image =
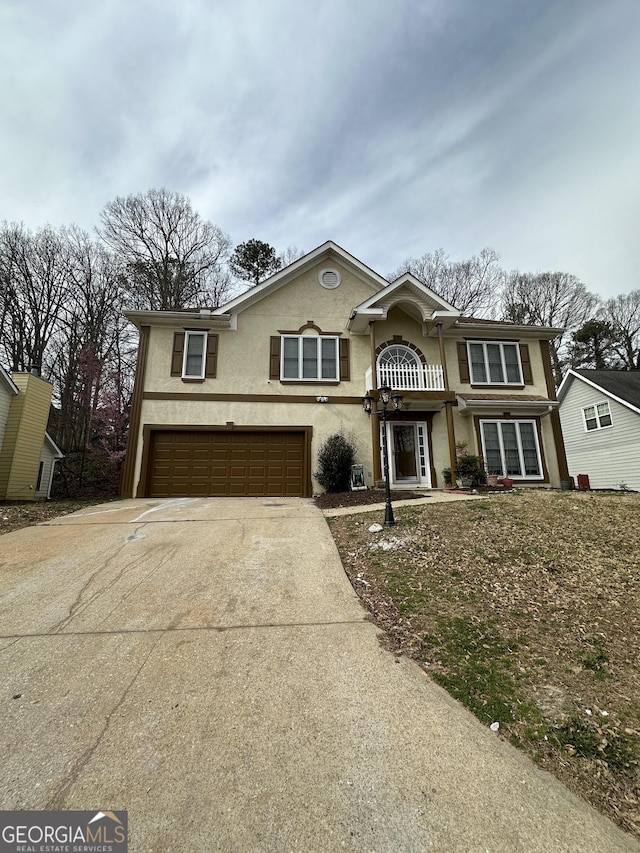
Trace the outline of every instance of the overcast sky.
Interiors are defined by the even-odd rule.
[[[189,196],[196,210],[228,232],[235,244],[256,236],[281,250],[293,245],[308,251],[330,238],[384,275],[407,257],[442,248],[459,260],[490,246],[500,254],[503,267],[532,271],[552,269],[574,273],[596,294],[611,296],[640,287],[640,0],[314,0],[101,0],[0,0],[0,219],[22,221],[30,227],[76,223],[91,231],[109,199],[162,186]]]

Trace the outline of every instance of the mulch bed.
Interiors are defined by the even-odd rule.
[[[322,509],[331,509],[345,507],[353,507],[384,503],[386,499],[385,489],[368,489],[366,490],[352,491],[336,493],[324,493],[315,497],[316,504]],[[425,497],[425,493],[413,491],[403,491],[391,491],[391,497],[392,501],[417,499]]]

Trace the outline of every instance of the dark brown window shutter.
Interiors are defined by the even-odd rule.
[[[459,367],[460,379],[461,383],[470,383],[470,376],[468,356],[468,352],[466,342],[458,342],[457,345]]]
[[[174,335],[172,355],[171,366],[171,376],[182,376],[183,358],[184,351],[185,333],[183,332],[176,332]]]
[[[521,344],[519,346],[523,377],[524,384],[533,385],[533,377],[528,344]]]
[[[271,336],[270,341],[270,357],[269,378],[272,380],[280,380],[280,364],[281,344],[281,340],[280,336]]]
[[[206,348],[205,378],[216,378],[217,369],[218,343],[219,336],[215,334],[208,334],[207,337]]]
[[[341,381],[350,381],[350,343],[349,339],[339,338],[339,354],[340,376]]]

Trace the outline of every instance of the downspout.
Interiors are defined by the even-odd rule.
[[[148,351],[150,331],[150,326],[140,326],[139,342],[133,393],[132,397],[125,459],[121,472],[119,495],[124,498],[133,498],[134,476],[138,447],[138,443]]]
[[[455,488],[457,484],[455,472],[456,464],[456,455],[455,436],[453,416],[453,403],[447,400],[445,403],[445,410],[450,461],[451,479],[451,488]],[[442,330],[442,323],[437,323],[438,338],[441,362],[442,363],[445,391],[450,391],[448,374]]]

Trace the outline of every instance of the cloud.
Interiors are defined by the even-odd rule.
[[[582,277],[591,289],[620,291],[634,287],[639,251],[629,218],[637,216],[638,170],[635,160],[640,126],[635,85],[640,69],[633,36],[640,18],[636,0],[552,2],[409,0],[297,2],[184,0],[180,3],[118,0],[98,5],[69,0],[48,4],[13,0],[0,9],[5,48],[0,73],[0,102],[5,130],[0,141],[0,218],[24,220],[28,225],[74,222],[91,229],[108,199],[161,186],[190,195],[196,209],[228,231],[236,242],[256,236],[282,248],[293,244],[309,249],[332,238],[383,273],[405,258],[442,246],[453,256],[465,257],[490,244],[502,254],[505,265],[529,269],[561,267]]]

